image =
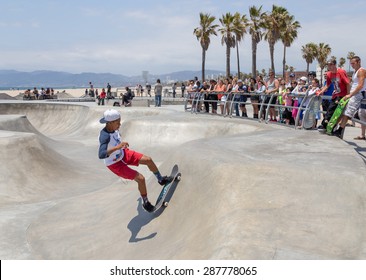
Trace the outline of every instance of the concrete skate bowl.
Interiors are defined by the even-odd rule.
[[[122,122],[121,132],[132,148],[152,156],[162,173],[169,173],[172,166],[178,163],[183,178],[174,191],[170,205],[162,213],[150,214],[143,211],[135,182],[121,180],[107,170],[97,157],[98,137],[102,125],[98,122],[105,108],[65,104],[41,103],[2,103],[0,107],[0,135],[1,155],[0,208],[1,222],[0,259],[365,259],[365,201],[365,166],[360,157],[344,142],[309,131],[296,130],[239,119],[219,118],[207,115],[198,116],[167,108],[121,108]],[[150,200],[155,201],[161,188],[146,167],[140,166],[138,170],[146,176]]]

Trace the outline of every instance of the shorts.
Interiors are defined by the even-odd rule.
[[[360,91],[359,93],[351,97],[346,106],[344,113],[344,115],[350,118],[352,118],[355,114],[359,108],[362,100],[363,99],[363,95]]]
[[[285,119],[286,119],[290,120],[292,117],[292,112],[287,108],[286,107],[282,114],[282,118]]]
[[[257,95],[253,96],[253,94],[250,98],[251,102],[254,103],[259,103],[260,98],[261,97]]]
[[[123,159],[111,165],[107,166],[110,170],[118,176],[126,179],[133,180],[134,180],[138,173],[136,170],[131,169],[128,165],[138,166],[139,164],[140,159],[142,158],[143,154],[137,152],[132,150],[126,149],[124,149],[124,155]]]
[[[247,95],[240,95],[240,100],[239,98],[240,102],[247,102]],[[245,105],[244,103],[243,105]]]
[[[274,104],[272,105],[276,104],[277,100],[277,96],[274,96],[271,101],[270,104]],[[271,96],[266,96],[265,102],[263,103],[268,104],[271,98]],[[274,108],[274,106],[270,106],[270,108]]]

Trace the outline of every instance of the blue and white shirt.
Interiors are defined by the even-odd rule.
[[[121,143],[121,137],[119,131],[117,130],[111,133],[106,130],[106,128],[103,128],[100,133],[99,140],[100,145],[99,147],[99,151],[98,155],[100,159],[104,159],[104,162],[106,166],[112,165],[118,161],[123,159],[124,154],[124,150],[122,149],[115,151],[108,156],[107,152],[108,150],[109,149],[118,145]]]

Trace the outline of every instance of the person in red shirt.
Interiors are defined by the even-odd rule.
[[[337,107],[339,100],[348,94],[350,90],[350,83],[346,71],[340,68],[337,68],[337,64],[336,60],[332,59],[327,62],[328,70],[326,78],[326,85],[320,90],[319,95],[323,95],[332,84],[334,89],[330,103],[321,125],[318,128],[319,131],[324,132],[328,123],[334,112]]]
[[[105,89],[103,88],[99,96],[98,95],[99,99],[98,105],[105,105],[105,101],[106,95]]]

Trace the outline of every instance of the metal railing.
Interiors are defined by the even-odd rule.
[[[289,126],[296,129],[303,128],[302,116],[306,114],[314,114],[314,119],[322,120],[321,114],[325,115],[325,111],[321,110],[320,106],[323,100],[330,100],[332,96],[320,96],[321,99],[316,108],[312,108],[314,99],[319,97],[315,95],[309,95],[308,92],[296,94],[293,93],[289,94],[295,102],[296,99],[298,102],[290,106],[276,103],[271,104],[274,98],[281,96],[281,94],[266,94],[235,92],[187,92],[184,102],[184,110],[193,114],[205,113],[214,114],[211,112],[207,112],[204,107],[203,111],[201,106],[208,102],[208,106],[212,108],[213,103],[217,104],[218,109],[219,105],[223,105],[221,114],[217,112],[215,115],[232,118],[238,117],[237,112],[239,105],[252,105],[251,97],[259,97],[259,102],[253,104],[258,104],[259,108],[258,117],[258,122],[269,122],[268,116],[269,116],[270,107],[275,108],[276,116],[278,116],[279,124],[283,124],[282,113],[285,109],[292,111],[297,110],[294,119],[294,124]],[[226,95],[226,101],[221,101],[218,97],[212,98],[216,95]],[[352,121],[366,126],[366,123],[358,119],[352,118]],[[247,101],[240,101],[240,96],[244,96],[247,97]],[[366,105],[366,99],[361,102]],[[255,119],[248,116],[247,118],[255,120]],[[234,107],[236,112],[234,113]]]

